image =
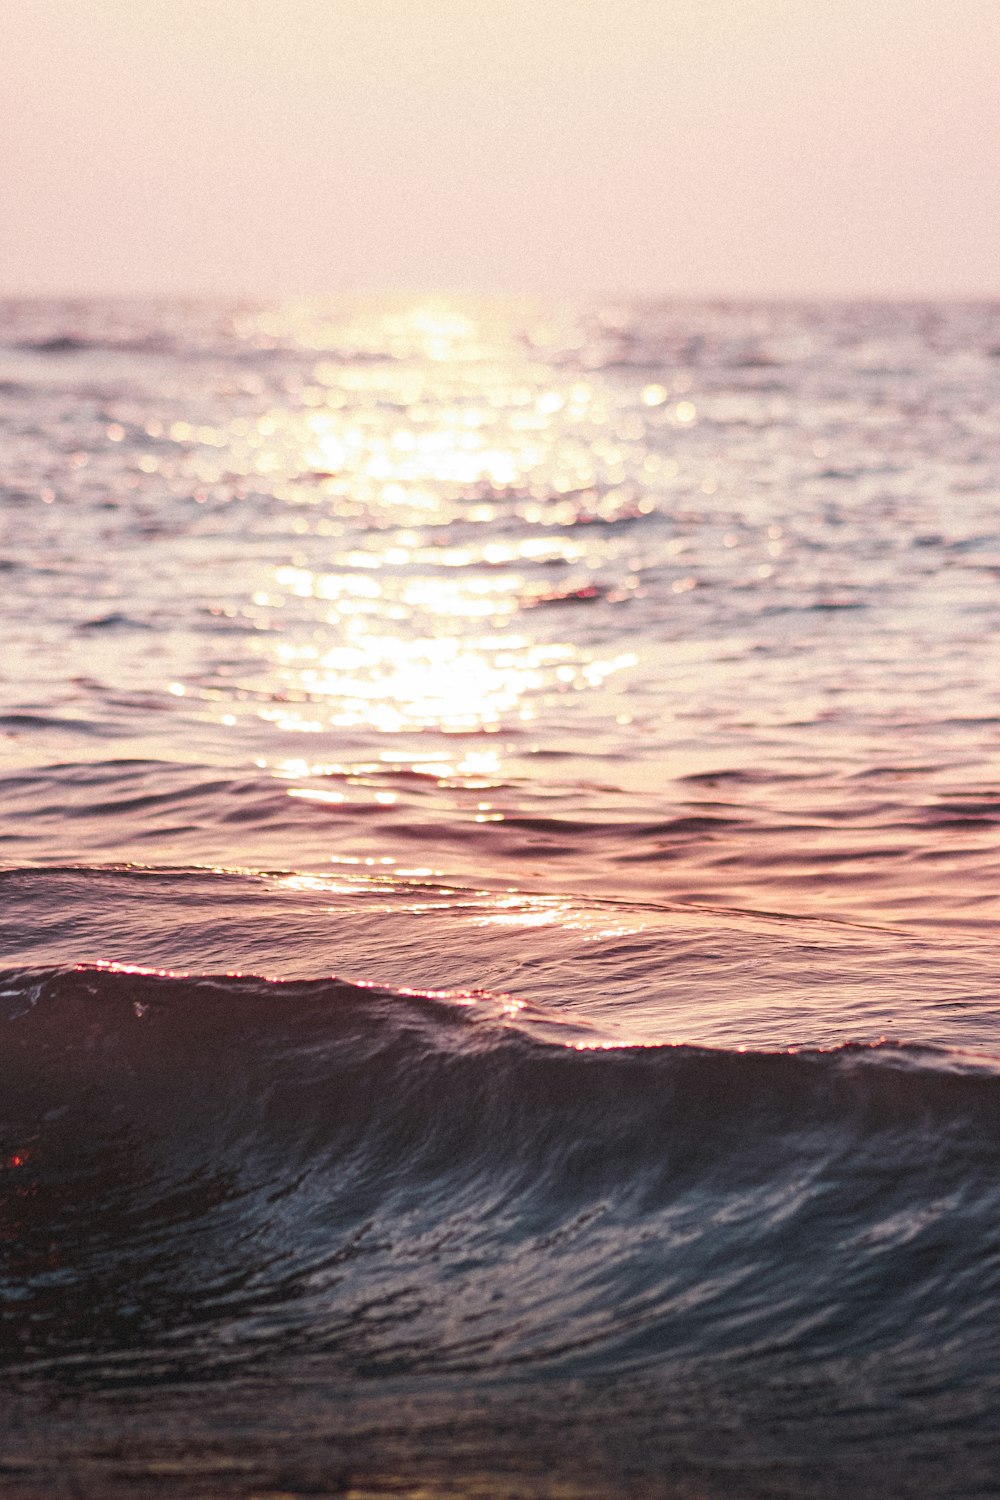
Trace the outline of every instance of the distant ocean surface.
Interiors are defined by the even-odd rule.
[[[660,303],[559,308],[430,298],[321,304],[0,302],[0,1495],[26,1497],[614,1497],[956,1497],[1000,1494],[1000,305]]]

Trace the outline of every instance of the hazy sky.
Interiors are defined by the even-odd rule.
[[[319,292],[364,287],[570,292],[1000,294],[1000,0],[0,0],[0,291]]]

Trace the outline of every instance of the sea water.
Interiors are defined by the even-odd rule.
[[[0,1489],[11,1494],[992,1496],[1000,1482],[1000,1029],[996,1019],[1000,796],[1000,307],[968,304],[502,304],[428,298],[288,304],[17,302],[0,305],[0,1372],[7,1400]]]

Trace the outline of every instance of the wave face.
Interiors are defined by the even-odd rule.
[[[544,1454],[575,1463],[574,1437],[591,1422],[616,1428],[601,1450],[605,1484],[655,1493],[673,1464],[715,1494],[740,1463],[736,1493],[755,1493],[763,1472],[812,1494],[817,1465],[850,1474],[856,1448],[895,1485],[916,1466],[930,1478],[946,1443],[954,1493],[973,1493],[979,1470],[1000,1455],[988,1414],[999,1392],[1000,1072],[943,1050],[887,1045],[794,1053],[737,1052],[688,1047],[614,1048],[539,1040],[488,995],[407,993],[331,980],[286,982],[81,969],[13,970],[3,975],[0,1282],[3,1380],[28,1403],[41,1387],[74,1393],[76,1420],[113,1399],[173,1416],[187,1405],[204,1428],[242,1382],[295,1394],[295,1431],[312,1430],[338,1394],[352,1409],[348,1428],[386,1436],[387,1406],[412,1403],[408,1465],[441,1448],[429,1435],[451,1414],[473,1468],[487,1460],[496,1431],[520,1412],[519,1466],[544,1472]],[[631,1442],[634,1473],[616,1470]]]

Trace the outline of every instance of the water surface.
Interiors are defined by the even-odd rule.
[[[1000,707],[1000,307],[983,305],[611,305],[569,309],[429,300],[296,305],[11,302],[0,306],[0,1056],[0,1367],[12,1414],[0,1468],[6,1494],[816,1495],[994,1494],[1000,1264],[995,1240],[1000,1046],[996,1017]]]

